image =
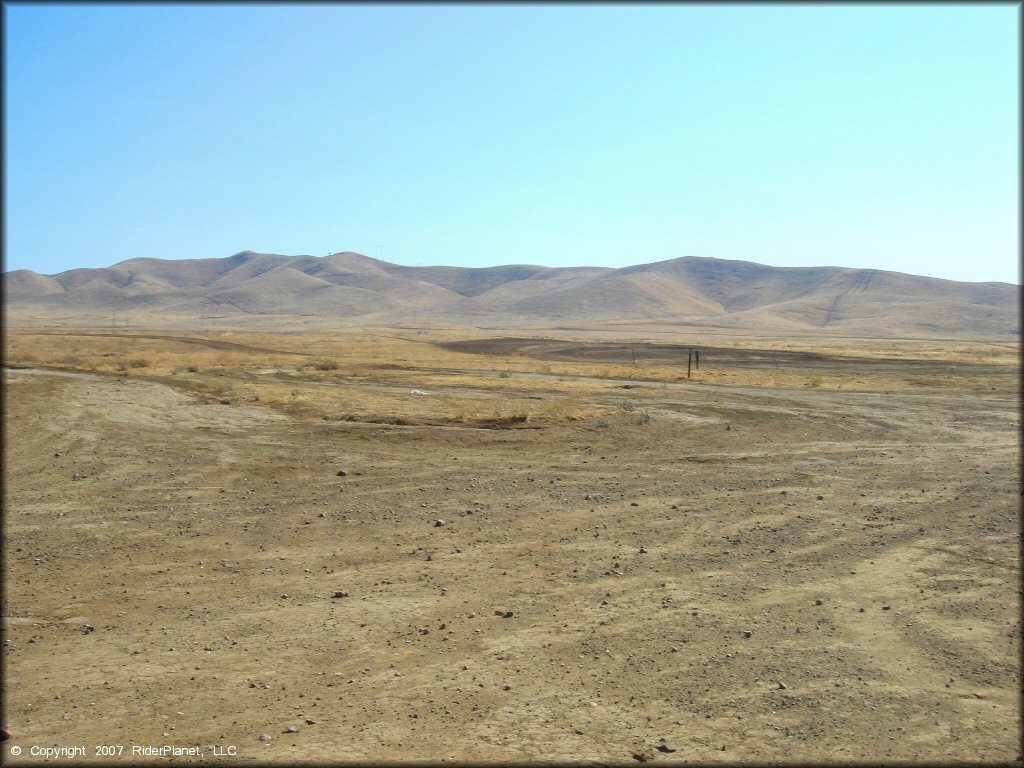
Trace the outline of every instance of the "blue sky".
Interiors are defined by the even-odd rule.
[[[481,266],[509,263],[622,266],[690,255],[740,259],[779,266],[829,265],[880,268],[959,280],[1019,282],[1019,13],[1016,5],[346,5],[45,5],[5,3],[5,270],[28,268],[49,274],[80,266],[106,266],[133,257],[210,258],[246,250],[315,256],[348,249],[402,264]]]

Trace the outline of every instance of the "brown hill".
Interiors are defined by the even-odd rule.
[[[1005,283],[965,283],[885,271],[831,267],[778,268],[742,261],[689,257],[621,268],[549,268],[532,264],[482,268],[406,267],[349,252],[322,257],[276,255],[244,251],[228,258],[175,260],[136,258],[103,269],[77,269],[51,276],[20,270],[3,274],[6,320],[15,324],[93,325],[106,323],[114,312],[180,325],[217,317],[223,325],[287,324],[297,318],[335,318],[349,325],[421,322],[490,326],[548,325],[626,320],[646,320],[699,327],[888,336],[1015,338],[1019,336],[1018,286]]]

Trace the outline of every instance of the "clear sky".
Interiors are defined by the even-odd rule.
[[[402,264],[481,266],[509,263],[622,266],[690,255],[748,260],[778,266],[828,265],[879,268],[959,280],[1019,282],[1019,6],[1012,4],[974,5],[513,5],[155,5],[5,4],[5,268],[54,273],[80,266],[106,266],[132,257],[221,258],[242,250],[318,256],[348,249]]]

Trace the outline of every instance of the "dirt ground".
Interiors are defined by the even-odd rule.
[[[563,401],[575,386],[571,415],[495,420],[347,418],[256,395],[258,373],[227,369],[166,374],[33,367],[4,369],[4,568],[5,760],[13,764],[43,762],[30,748],[85,746],[85,762],[145,762],[132,746],[199,747],[193,763],[422,761],[489,762],[928,762],[1021,760],[1019,367],[1014,360],[965,367],[948,359],[903,360],[875,354],[788,356],[777,350],[704,356],[723,368],[780,362],[811,384],[755,386],[566,374],[518,364],[523,360],[612,359],[596,345],[537,340],[502,362],[503,378],[474,379],[472,360],[455,376],[447,362],[423,396],[396,380],[329,372],[307,379],[310,391],[386,390],[423,411],[444,397]],[[817,386],[812,376],[868,363],[876,365],[854,390]],[[511,342],[465,342],[476,355],[509,354]],[[263,372],[284,387],[307,381],[278,367]],[[266,348],[287,352],[287,342],[266,333]],[[232,381],[223,398],[200,384]],[[97,747],[121,745],[122,756],[97,757]],[[632,345],[612,345],[620,363]]]

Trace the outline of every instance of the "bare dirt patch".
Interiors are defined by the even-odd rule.
[[[636,753],[658,761],[1011,761],[1020,759],[1019,419],[1013,366],[918,389],[883,388],[912,372],[892,363],[862,381],[862,391],[758,385],[736,360],[737,385],[606,378],[589,368],[544,371],[535,361],[442,351],[436,359],[401,340],[376,363],[340,354],[373,345],[324,335],[307,347],[341,363],[335,372],[268,365],[263,351],[244,364],[169,373],[181,361],[153,348],[149,368],[117,373],[5,371],[5,637],[7,760],[12,744],[201,744],[212,763],[211,745],[237,745],[235,761],[632,761]],[[485,427],[503,401],[519,398],[531,417]],[[283,334],[253,345],[278,354],[303,342]],[[465,408],[462,418],[443,409],[444,397]],[[91,364],[93,351],[80,348],[79,366]],[[663,737],[678,751],[658,751]]]

